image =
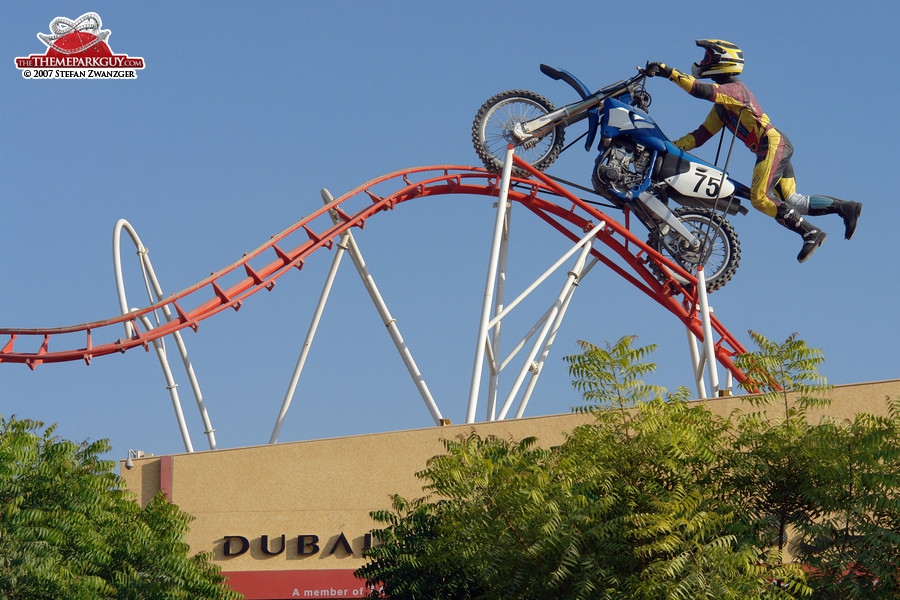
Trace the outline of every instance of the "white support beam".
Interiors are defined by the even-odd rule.
[[[121,257],[121,234],[124,230],[134,243],[140,262],[147,295],[151,304],[164,300],[164,294],[149,257],[149,251],[142,243],[135,229],[124,219],[119,219],[115,225],[113,236],[113,255],[114,273],[120,312],[127,315],[131,310],[128,305],[124,282]],[[212,426],[199,384],[182,337],[177,330],[172,335],[177,347],[198,408],[210,449],[214,451],[217,447],[215,430]],[[178,423],[187,452],[194,452],[184,419],[180,401],[162,340],[155,340],[154,344],[174,407]],[[169,306],[164,304],[162,311],[167,322],[172,321],[174,317]],[[132,323],[128,322],[125,326],[127,338],[133,336]],[[145,318],[141,320],[148,330],[153,329],[150,320]]]
[[[443,417],[414,359],[399,330],[396,320],[391,314],[368,269],[361,252],[351,232],[347,231],[341,237],[332,263],[294,370],[270,439],[270,444],[276,443],[294,395],[326,304],[340,263],[345,252],[351,259],[380,317],[388,332],[436,425],[443,423]],[[326,205],[334,201],[332,194],[324,187],[320,193]],[[330,215],[333,222],[337,223],[338,215],[331,210]]]

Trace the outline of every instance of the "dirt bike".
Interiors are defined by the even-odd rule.
[[[733,277],[740,263],[740,246],[737,234],[725,215],[747,214],[747,208],[741,205],[740,198],[749,199],[749,188],[727,176],[723,170],[678,148],[664,134],[648,112],[651,100],[645,85],[649,68],[638,68],[637,75],[592,92],[572,73],[541,64],[540,70],[552,79],[564,81],[577,91],[582,99],[557,109],[545,96],[526,90],[512,90],[498,93],[485,102],[476,115],[472,130],[473,143],[480,158],[488,170],[501,171],[508,146],[513,145],[516,154],[538,170],[543,171],[553,164],[563,150],[566,127],[587,119],[585,150],[590,151],[599,132],[598,153],[591,175],[592,190],[618,209],[630,211],[649,231],[647,244],[690,273],[702,264],[709,292],[721,288]],[[675,274],[662,272],[653,262],[655,274],[664,279]],[[669,206],[670,199],[681,206],[673,210]]]

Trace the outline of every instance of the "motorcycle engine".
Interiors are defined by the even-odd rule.
[[[645,146],[628,141],[614,140],[604,153],[599,156],[595,164],[592,175],[592,184],[596,192],[608,198],[612,195],[622,199],[628,191],[639,185],[643,181],[646,172],[651,163],[651,152]]]

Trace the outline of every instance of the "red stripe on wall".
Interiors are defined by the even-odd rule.
[[[363,598],[368,595],[369,590],[364,580],[356,578],[352,569],[334,569],[330,570],[291,570],[269,571],[245,571],[223,572],[232,588],[244,595],[247,600],[277,600],[297,598]]]

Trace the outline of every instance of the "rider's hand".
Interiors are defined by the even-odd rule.
[[[693,150],[696,146],[696,142],[692,134],[686,134],[686,135],[673,142],[675,146],[684,151],[688,151]]]
[[[659,62],[648,62],[646,69],[646,73],[651,77],[659,75],[664,77],[669,78],[672,72],[672,68],[667,66],[663,63]]]

